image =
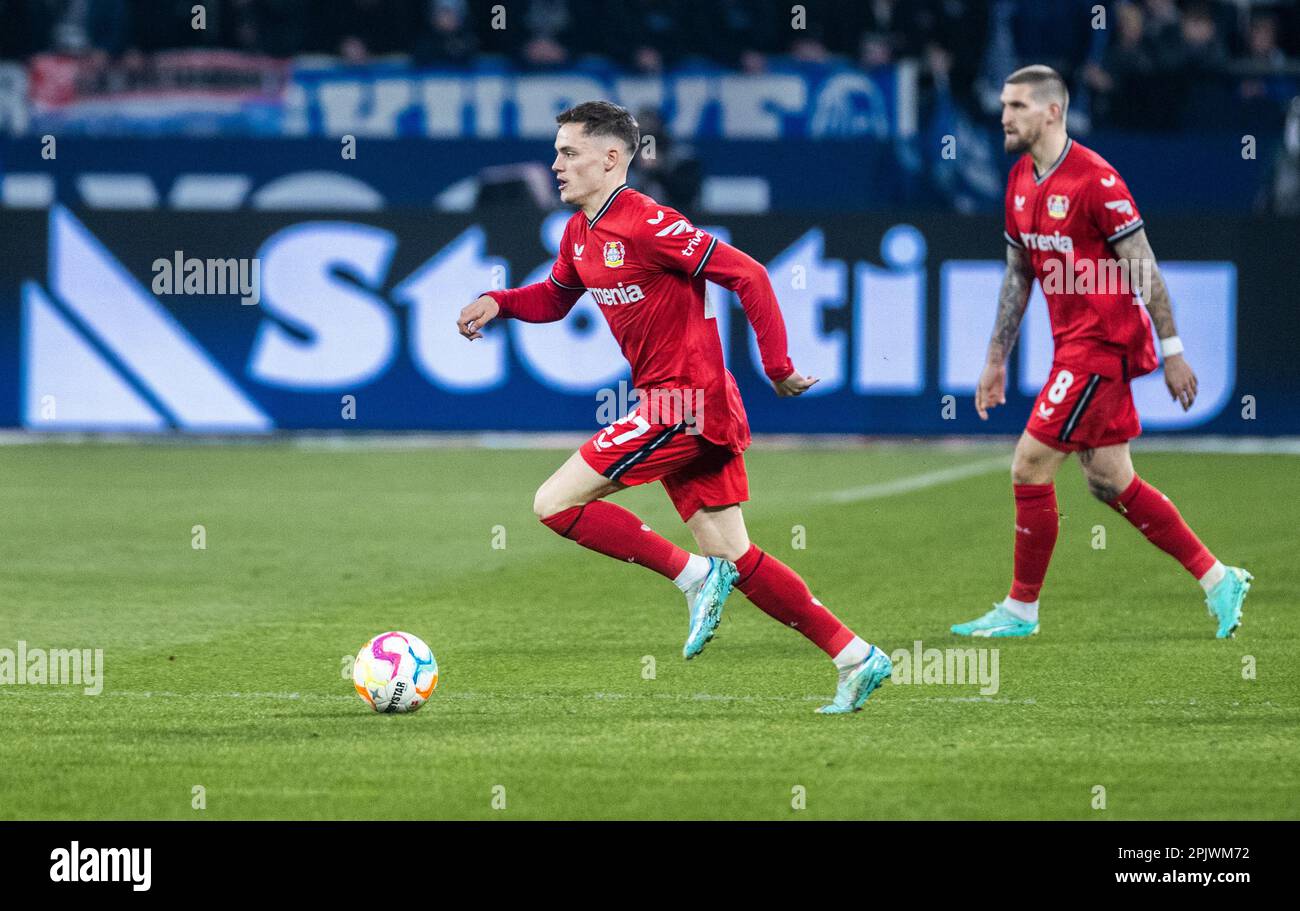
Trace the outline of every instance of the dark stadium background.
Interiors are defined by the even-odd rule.
[[[809,263],[831,277],[819,296],[794,296],[773,276],[789,322],[807,325],[808,345],[792,347],[797,366],[828,379],[796,408],[769,397],[747,351],[743,314],[733,296],[712,289],[729,316],[727,351],[758,430],[885,434],[1013,433],[1045,366],[1028,366],[1008,408],[984,425],[965,407],[943,419],[938,404],[948,394],[965,402],[975,379],[944,359],[982,350],[994,308],[942,327],[944,263],[1002,258],[998,221],[1008,157],[1001,150],[997,97],[1003,75],[1028,62],[1051,63],[1070,79],[1070,132],[1108,157],[1133,188],[1158,257],[1171,264],[1216,264],[1235,273],[1226,293],[1175,302],[1193,362],[1224,375],[1190,416],[1145,409],[1149,430],[1264,435],[1300,432],[1300,415],[1283,393],[1297,384],[1297,365],[1280,349],[1300,328],[1291,292],[1297,285],[1300,196],[1300,16],[1294,3],[1149,0],[1121,3],[936,0],[822,3],[542,0],[495,4],[447,0],[233,0],[204,4],[201,22],[189,2],[6,0],[0,3],[0,227],[10,239],[0,273],[0,424],[37,430],[590,429],[593,394],[627,376],[605,370],[584,389],[554,384],[523,362],[513,336],[499,374],[481,390],[457,390],[421,374],[411,355],[413,328],[393,287],[467,228],[487,230],[479,264],[504,261],[515,283],[552,257],[541,236],[545,217],[561,210],[548,171],[554,112],[594,94],[628,102],[655,143],[636,160],[630,180],[703,224],[721,228],[769,264],[798,241],[825,244]],[[84,321],[85,302],[60,297],[46,238],[53,213],[68,210],[91,231],[104,264],[114,259],[146,289],[157,257],[252,257],[276,231],[320,217],[381,226],[395,236],[391,267],[365,290],[392,315],[393,347],[363,379],[271,382],[248,368],[257,334],[277,324],[311,356],[312,332],[271,301],[244,309],[233,298],[161,296],[138,305],[163,311],[262,416],[252,424],[218,412],[198,422],[162,401],[191,391],[150,389],[142,359]],[[854,333],[861,270],[882,268],[881,239],[892,225],[912,225],[923,240],[921,333],[914,369],[876,384]],[[43,376],[60,377],[53,400],[75,398],[104,368],[123,380],[117,404],[41,408]],[[487,275],[474,271],[442,278],[426,312],[446,326]],[[565,348],[605,331],[591,311],[552,336],[561,361]],[[84,342],[83,347],[31,328],[37,307]],[[335,405],[346,394],[364,403],[349,424]],[[539,406],[527,419],[506,405],[522,394]],[[1243,394],[1261,404],[1253,421],[1240,417]],[[893,320],[892,303],[879,300],[875,319]]]

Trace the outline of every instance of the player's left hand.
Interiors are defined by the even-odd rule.
[[[1166,358],[1164,366],[1165,381],[1172,398],[1180,403],[1185,411],[1190,409],[1196,397],[1198,389],[1197,379],[1192,369],[1181,353]]]
[[[779,397],[799,396],[818,382],[817,378],[803,376],[797,370],[780,382],[773,382],[773,386]]]
[[[500,308],[496,300],[488,295],[484,294],[479,296],[475,301],[463,308],[457,320],[457,328],[461,335],[472,341],[483,336],[481,330],[499,314]]]

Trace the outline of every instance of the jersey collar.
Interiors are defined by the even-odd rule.
[[[1042,185],[1057,169],[1065,159],[1072,147],[1073,141],[1071,138],[1067,138],[1067,142],[1057,160],[1051,166],[1041,177],[1037,175],[1036,167],[1034,170],[1034,174],[1036,185]]]
[[[598,220],[608,211],[616,197],[625,190],[628,189],[628,185],[624,183],[614,190],[593,218],[588,219],[588,229],[593,228]]]

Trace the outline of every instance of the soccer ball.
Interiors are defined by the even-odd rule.
[[[391,631],[376,636],[360,649],[354,663],[353,678],[356,691],[376,713],[403,713],[415,711],[429,698],[438,681],[437,662],[429,646],[419,638],[407,632]]]

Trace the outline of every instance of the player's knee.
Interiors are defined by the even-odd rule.
[[[1122,494],[1122,488],[1110,476],[1089,473],[1085,475],[1086,481],[1089,491],[1095,498],[1104,503],[1110,504]]]
[[[565,509],[566,505],[561,498],[555,495],[548,485],[544,484],[535,492],[533,507],[534,514],[539,520],[543,520]]]
[[[749,549],[748,541],[743,545],[736,542],[715,542],[701,547],[702,555],[720,558],[734,563],[740,559]]]
[[[739,536],[720,534],[702,534],[696,533],[696,539],[700,554],[704,556],[721,558],[734,562],[738,561],[750,548],[750,541],[743,533]]]
[[[1046,461],[1017,453],[1013,459],[1011,474],[1013,484],[1021,485],[1049,483],[1052,479],[1052,475]]]

